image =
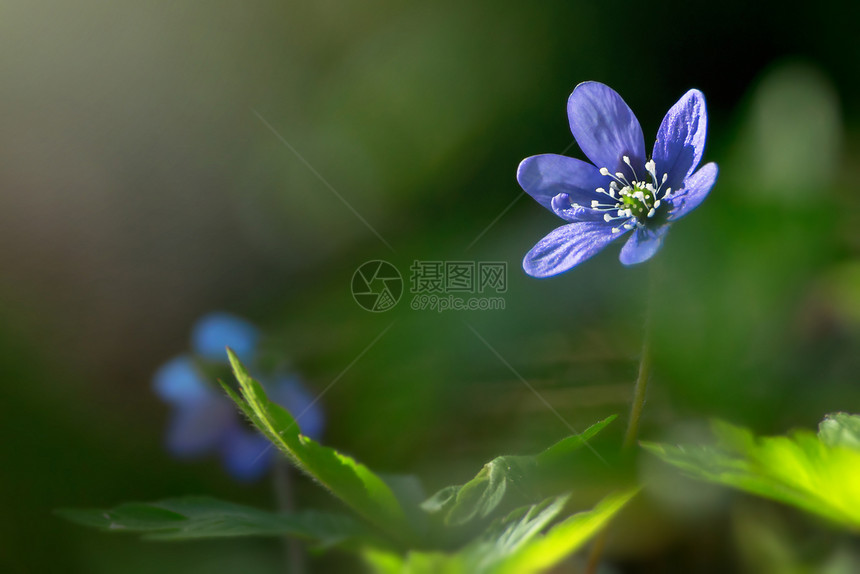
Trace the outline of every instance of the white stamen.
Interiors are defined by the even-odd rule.
[[[638,179],[638,176],[635,169],[632,165],[629,157],[625,155],[622,158],[625,164],[628,165],[633,173],[634,177]]]
[[[609,171],[607,168],[603,167],[604,168],[600,168],[600,174],[604,176],[609,176]]]
[[[654,209],[655,209],[659,208],[661,204],[661,200],[656,200],[654,204]]]
[[[653,217],[653,216],[655,213],[655,209],[653,208],[651,208],[648,213],[647,216],[649,218]]]

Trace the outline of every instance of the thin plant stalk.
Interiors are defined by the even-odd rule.
[[[636,444],[641,417],[644,406],[648,384],[650,379],[652,367],[650,333],[647,329],[644,338],[638,374],[634,389],[634,394],[623,445],[624,450],[628,450]]]
[[[623,450],[627,450],[635,446],[637,440],[641,417],[646,399],[648,385],[652,370],[651,334],[652,328],[652,303],[657,296],[657,280],[659,259],[650,265],[648,270],[649,278],[648,298],[645,311],[642,347],[637,378],[634,387],[630,413],[623,443]]]
[[[278,509],[285,513],[293,513],[295,509],[292,484],[291,469],[287,461],[280,458],[275,461],[272,482]],[[304,549],[300,541],[292,537],[285,537],[284,544],[285,560],[288,568],[287,572],[294,574],[306,574],[307,569]]]
[[[632,404],[623,443],[622,450],[626,452],[636,445],[641,418],[646,398],[648,385],[652,371],[651,336],[651,324],[652,302],[656,294],[656,262],[649,267],[649,295],[646,309],[642,348],[637,378],[634,387]],[[593,544],[585,569],[585,574],[596,574],[608,536],[608,527],[598,535]]]

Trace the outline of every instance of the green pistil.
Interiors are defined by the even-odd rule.
[[[621,198],[624,207],[629,210],[632,215],[640,222],[644,223],[648,218],[648,214],[654,206],[656,199],[651,191],[642,187],[635,187],[628,193],[624,194]],[[638,197],[640,191],[644,197],[644,201]]]

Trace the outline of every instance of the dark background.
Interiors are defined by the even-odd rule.
[[[150,377],[159,364],[186,349],[192,321],[212,309],[228,310],[253,320],[317,393],[328,385],[385,329],[391,327],[339,380],[323,400],[329,422],[326,441],[382,471],[420,474],[429,490],[468,479],[489,457],[538,451],[569,432],[478,337],[476,331],[578,430],[611,413],[626,415],[648,304],[654,316],[655,374],[642,432],[645,438],[694,440],[713,416],[772,433],[813,426],[831,410],[860,412],[860,222],[858,114],[858,44],[848,2],[821,1],[789,9],[785,3],[497,2],[201,2],[5,2],[0,19],[0,319],[0,570],[7,572],[151,572],[280,571],[277,541],[249,541],[160,545],[83,530],[54,517],[51,510],[202,493],[262,506],[273,504],[268,482],[239,486],[213,460],[191,463],[172,460],[162,447],[168,409],[151,393]],[[538,282],[522,274],[520,258],[559,222],[521,192],[514,177],[522,158],[551,151],[582,157],[568,130],[565,104],[576,83],[600,80],[616,89],[639,116],[649,147],[663,114],[688,88],[697,87],[708,97],[710,128],[705,160],[720,163],[721,177],[706,204],[673,228],[659,257],[646,267],[622,268],[615,246],[564,276]],[[620,571],[760,571],[758,534],[774,525],[784,551],[816,564],[844,555],[849,573],[858,558],[826,528],[792,512],[688,485],[642,460],[642,478],[659,484],[628,517],[609,550]],[[438,313],[410,310],[408,293],[393,311],[367,314],[349,296],[349,278],[362,261],[382,258],[407,273],[412,260],[508,261],[506,310]],[[336,506],[309,484],[299,481],[299,506]],[[615,452],[624,420],[608,430],[600,449]],[[344,198],[394,249],[381,242],[338,197]],[[337,557],[313,559],[321,572],[342,564]],[[657,296],[648,298],[648,273],[656,274]],[[666,490],[685,502],[666,502]]]

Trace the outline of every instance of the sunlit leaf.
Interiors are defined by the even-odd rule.
[[[381,550],[371,550],[365,553],[366,562],[379,574],[531,574],[548,571],[576,551],[601,529],[634,496],[635,490],[607,497],[592,510],[575,514],[550,527],[551,523],[559,517],[565,507],[567,496],[548,499],[538,504],[517,509],[504,518],[496,521],[487,528],[483,535],[457,552],[449,554],[438,552],[411,552],[404,556]]]
[[[530,538],[501,562],[492,572],[499,574],[507,573],[514,574],[543,572],[551,568],[570,555],[583,545],[602,529],[613,516],[637,493],[636,489],[607,497],[592,510],[575,514],[552,527],[546,534]]]
[[[692,477],[710,481],[791,505],[827,519],[847,529],[860,531],[860,451],[855,446],[856,417],[845,415],[833,415],[824,420],[819,436],[807,431],[797,431],[788,436],[766,437],[755,437],[750,431],[721,422],[716,422],[713,427],[718,440],[715,446],[674,446],[662,444],[642,443],[645,448],[665,461],[679,468]]]

